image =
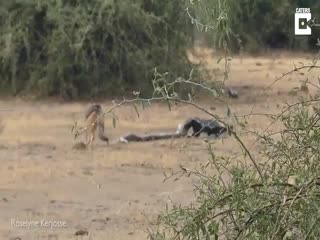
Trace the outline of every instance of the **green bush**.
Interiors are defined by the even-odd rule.
[[[209,161],[195,170],[182,167],[180,171],[164,175],[175,180],[182,176],[192,177],[196,199],[186,206],[175,204],[167,207],[165,212],[159,215],[156,223],[149,228],[149,239],[154,240],[178,240],[241,239],[246,240],[265,239],[282,240],[307,239],[320,239],[320,232],[317,227],[319,223],[320,203],[320,167],[319,163],[320,157],[319,145],[320,139],[319,124],[320,120],[319,101],[319,96],[309,96],[300,102],[289,105],[278,114],[266,114],[270,119],[272,123],[265,126],[262,133],[256,133],[259,153],[253,154],[250,150],[241,140],[238,135],[241,128],[246,128],[247,116],[234,116],[228,107],[228,114],[238,125],[236,129],[228,126],[228,131],[241,147],[244,161],[240,158],[221,156],[215,156],[214,141],[207,141],[207,146]],[[230,16],[234,2],[223,0],[208,1],[197,1],[198,5],[193,9],[202,9],[203,17],[210,12],[209,23],[213,28],[214,44],[220,43],[215,40],[222,38],[222,46],[227,53],[232,43],[232,39],[240,28],[229,28],[233,23]],[[194,102],[180,101],[192,105],[206,113],[211,118],[216,115]],[[279,132],[270,133],[271,126],[280,120],[282,128]],[[320,68],[316,58],[311,66],[301,66],[305,70],[310,71]],[[271,1],[243,1],[244,2],[257,2],[266,12]],[[211,11],[214,4],[223,7],[215,14]],[[261,16],[255,20],[260,23],[269,15],[267,11],[265,16]],[[263,41],[266,35],[256,33],[259,41]],[[282,3],[273,1],[275,5]],[[232,5],[222,5],[228,2]],[[246,131],[254,134],[253,130]],[[290,73],[300,71],[296,69]],[[312,85],[318,89],[319,85]],[[261,31],[270,31],[267,28]]]
[[[294,31],[294,15],[297,7],[305,8],[310,8],[313,17],[319,22],[320,18],[320,2],[316,0],[288,0],[278,1],[256,0],[243,0],[239,1],[231,0],[216,1],[202,0],[200,2],[211,10],[211,5],[215,4],[219,2],[223,9],[228,13],[227,17],[228,24],[234,34],[230,34],[229,48],[235,52],[239,52],[240,49],[252,53],[262,52],[269,49],[281,49],[290,50],[311,51],[318,50],[316,46],[319,35],[319,28],[314,27],[311,36],[295,36]],[[216,37],[216,33],[209,35],[207,33],[205,37],[209,46],[219,47],[216,41],[211,41]],[[199,14],[198,18],[204,18]],[[211,14],[211,11],[206,12]],[[239,45],[239,39],[241,43]]]
[[[135,89],[146,92],[150,89],[154,66],[163,71],[170,71],[172,79],[177,74],[183,74],[190,70],[188,61],[186,57],[186,49],[191,41],[191,37],[185,37],[192,30],[184,11],[184,1],[170,1],[124,0],[120,1],[106,0],[95,0],[91,1],[81,0],[39,1],[33,0],[0,1],[0,89],[14,94],[18,94],[23,92],[46,96],[59,95],[66,97],[83,97],[102,96],[106,97],[116,94],[123,94]]]
[[[260,175],[252,165],[244,163],[236,163],[229,158],[215,156],[211,144],[208,142],[208,151],[211,157],[210,161],[202,166],[198,172],[184,169],[174,176],[189,175],[193,176],[197,183],[195,189],[197,200],[188,206],[175,206],[166,212],[160,215],[155,229],[150,229],[150,239],[156,240],[173,239],[244,239],[248,240],[261,239],[320,239],[320,232],[318,228],[320,207],[320,190],[319,165],[320,153],[319,149],[320,133],[318,124],[320,119],[319,114],[310,112],[311,101],[305,101],[295,107],[288,106],[286,113],[274,117],[280,119],[285,127],[280,133],[281,137],[277,139],[266,134],[258,136],[262,141],[263,150],[262,155],[265,161],[259,163]],[[315,99],[314,104],[320,100]]]

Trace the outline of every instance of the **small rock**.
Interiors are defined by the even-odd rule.
[[[240,96],[238,96],[238,92],[230,88],[228,88],[228,94],[230,98],[232,98],[236,99]]]
[[[88,235],[88,230],[86,229],[81,229],[75,232],[75,236],[81,236]]]

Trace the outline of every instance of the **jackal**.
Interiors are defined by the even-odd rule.
[[[104,116],[101,105],[97,104],[95,104],[90,106],[87,110],[85,114],[86,124],[87,129],[86,134],[87,145],[92,144],[95,139],[95,135],[96,129],[98,133],[98,137],[103,141],[107,142],[108,145],[109,143],[109,138],[104,135]]]

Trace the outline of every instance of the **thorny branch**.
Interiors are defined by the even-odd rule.
[[[95,122],[94,122],[90,125],[85,127],[83,130],[76,134],[76,138],[77,137],[82,134],[89,128],[93,126],[96,121],[97,121],[106,114],[111,112],[116,108],[128,103],[141,102],[146,102],[150,103],[152,101],[169,101],[180,102],[185,104],[190,105],[205,113],[227,126],[229,133],[233,135],[242,147],[247,153],[249,157],[257,171],[261,179],[263,179],[263,176],[261,170],[260,170],[258,165],[244,144],[241,140],[228,124],[223,121],[219,116],[209,111],[195,103],[191,100],[184,100],[177,97],[172,97],[167,94],[166,96],[149,98],[147,99],[141,98],[129,99],[125,99],[118,103],[113,102],[115,103],[114,104],[110,109],[106,111],[97,118]]]
[[[266,90],[270,88],[276,83],[282,79],[286,76],[287,76],[295,72],[299,72],[297,71],[304,69],[308,69],[308,71],[312,71],[311,70],[316,68],[320,68],[320,66],[316,65],[312,64],[314,65],[305,65],[300,67],[296,67],[292,70],[285,73],[281,76],[277,78],[269,85],[264,89]]]

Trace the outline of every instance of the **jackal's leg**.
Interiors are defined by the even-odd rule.
[[[90,143],[89,134],[87,130],[85,136],[86,145],[88,145]]]
[[[94,142],[95,138],[95,136],[94,132],[91,132],[90,145],[91,149],[93,149]]]

